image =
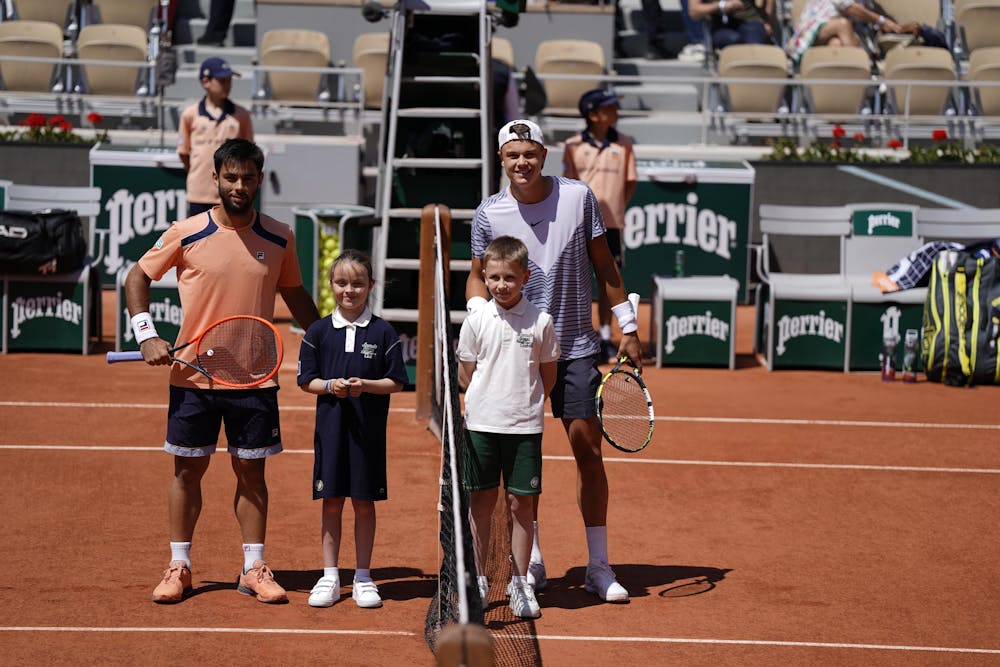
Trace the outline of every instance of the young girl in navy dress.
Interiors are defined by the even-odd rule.
[[[382,601],[369,572],[376,525],[375,501],[387,499],[386,466],[386,428],[390,394],[399,391],[408,380],[397,333],[388,322],[372,314],[367,303],[373,285],[371,260],[364,253],[346,249],[334,262],[330,271],[331,287],[338,306],[330,316],[317,321],[308,328],[300,348],[298,384],[305,391],[318,395],[314,444],[313,499],[322,499],[322,545],[324,572],[311,591],[308,602],[313,607],[331,607],[340,597],[339,554],[343,508],[347,497],[351,498],[355,519],[356,567],[351,596],[361,608],[381,607]]]

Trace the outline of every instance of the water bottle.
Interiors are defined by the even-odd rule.
[[[919,330],[915,329],[907,329],[905,333],[903,359],[902,378],[904,382],[912,383],[917,381],[917,369],[919,354]]]
[[[682,248],[675,251],[674,273],[674,277],[679,278],[685,276],[685,252]]]
[[[887,382],[895,380],[895,355],[898,337],[895,333],[889,333],[884,336],[883,341],[882,352],[880,356],[881,376],[882,381]]]

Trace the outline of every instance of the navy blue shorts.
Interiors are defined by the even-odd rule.
[[[182,388],[170,385],[167,433],[164,449],[169,453],[187,457],[207,456],[215,453],[221,427],[224,423],[229,453],[245,460],[263,458],[282,451],[277,396],[278,387],[238,390],[218,390]]]
[[[595,395],[602,376],[598,368],[598,355],[557,362],[557,377],[550,398],[553,416],[561,419],[596,418]]]

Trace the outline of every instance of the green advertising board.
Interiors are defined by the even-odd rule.
[[[879,303],[862,303],[856,302],[852,304],[850,359],[850,369],[855,370],[878,370],[880,366],[880,357],[884,338],[891,337],[897,341],[895,353],[895,369],[901,369],[904,336],[907,329],[920,330],[922,326],[923,304],[905,304],[889,302]]]
[[[657,340],[662,344],[657,357],[661,365],[730,366],[734,332],[731,303],[718,301],[691,301],[669,300],[663,303],[662,329]]]
[[[10,278],[4,281],[5,294],[4,341],[4,352],[23,350],[74,350],[85,354],[89,351],[91,334],[96,332],[98,313],[89,312],[96,304],[91,273],[87,268],[76,274],[65,275],[57,279],[32,278],[25,280]]]
[[[651,275],[677,275],[675,268],[678,250],[683,252],[683,276],[731,276],[740,282],[739,300],[747,301],[748,244],[753,198],[754,169],[746,163],[691,161],[660,161],[638,160],[639,179],[636,190],[626,209],[622,241],[624,256],[623,276],[629,291],[635,291],[645,298],[650,297]]]
[[[772,368],[821,368],[844,369],[847,349],[847,301],[806,301],[781,299],[774,302],[773,323],[769,330],[768,350]]]
[[[186,174],[174,148],[115,146],[98,144],[90,151],[91,185],[101,188],[101,210],[97,219],[97,229],[108,230],[108,244],[100,265],[101,284],[114,288],[119,270],[127,269],[149,249],[173,221],[187,217]]]
[[[886,209],[854,209],[852,213],[852,233],[854,237],[882,236],[914,237],[914,216],[912,210]]]

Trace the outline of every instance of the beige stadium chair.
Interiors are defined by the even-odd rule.
[[[937,27],[941,17],[941,0],[880,0],[881,7],[900,24],[914,21],[933,27]]]
[[[494,36],[491,43],[491,53],[492,57],[506,64],[512,69],[515,67],[513,44],[507,39],[502,37]]]
[[[840,46],[814,46],[805,51],[800,64],[800,79],[830,79],[857,80],[858,84],[803,84],[811,99],[811,112],[818,114],[853,115],[858,114],[865,92],[870,85],[871,63],[868,54],[862,47]]]
[[[572,80],[542,79],[548,102],[546,112],[558,115],[578,115],[578,104],[580,96],[585,92],[603,85],[603,76],[607,73],[603,48],[596,42],[585,40],[563,39],[543,40],[538,44],[535,55],[535,71],[538,75],[553,74],[591,74],[596,76],[592,79]]]
[[[362,91],[364,107],[370,109],[376,109],[381,107],[387,71],[389,44],[390,36],[388,32],[360,33],[356,38],[353,45],[352,59],[354,66],[361,69],[364,74],[364,90]]]
[[[0,55],[7,56],[58,58],[62,56],[63,42],[63,32],[59,25],[53,22],[26,20],[0,21]],[[50,92],[56,65],[52,63],[18,62],[0,60],[0,75],[3,79],[5,89],[13,91]]]
[[[105,60],[112,61],[145,62],[147,58],[147,36],[145,30],[134,25],[109,24],[101,23],[86,26],[81,29],[78,39],[78,56],[80,60]],[[87,92],[91,94],[131,96],[135,94],[137,78],[144,69],[138,66],[134,67],[103,65],[82,65],[87,83]]]
[[[1000,47],[983,47],[972,52],[969,56],[967,77],[969,82],[987,82],[1000,83]],[[973,93],[976,107],[981,115],[992,116],[1000,116],[1000,86],[973,86]]]
[[[774,45],[734,44],[724,48],[719,52],[718,73],[721,78],[733,78],[782,79],[787,78],[788,70],[787,56],[782,48]],[[767,113],[775,111],[786,87],[784,83],[736,83],[730,82],[725,84],[728,101],[728,110],[734,112]]]
[[[970,53],[979,48],[994,46],[1000,46],[1000,0],[954,0],[954,13],[955,19],[962,32],[966,52]]]
[[[328,67],[330,63],[330,49],[327,35],[319,31],[299,29],[277,29],[266,32],[260,43],[260,66],[265,69],[270,66],[287,67]],[[267,71],[271,99],[286,101],[316,101],[319,94],[323,73],[316,72]]]
[[[120,24],[137,26],[145,30],[150,26],[153,16],[153,12],[160,0],[97,0],[93,3],[98,11],[101,23]]]
[[[953,61],[949,50],[944,48],[911,46],[889,50],[884,62],[885,79],[889,82],[889,88],[894,99],[895,113],[902,114],[907,111],[907,85],[892,85],[892,80],[908,80],[954,82],[956,78]],[[911,115],[942,115],[952,95],[952,86],[909,86],[909,99],[908,110]]]
[[[18,0],[15,4],[16,13],[19,20],[43,21],[56,23],[60,28],[66,26],[70,5],[69,0]]]

